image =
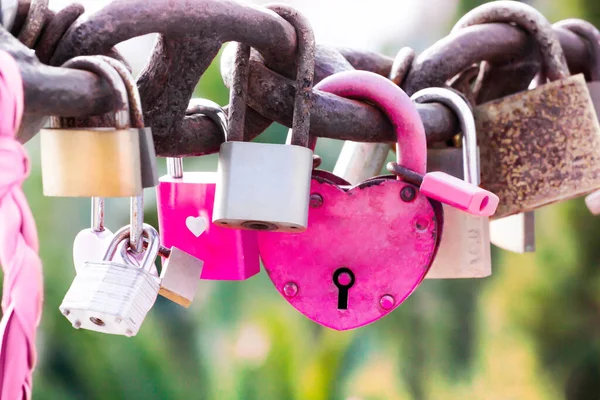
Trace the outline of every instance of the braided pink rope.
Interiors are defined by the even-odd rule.
[[[4,271],[4,284],[2,300],[3,315],[0,324],[0,398],[8,400],[31,399],[32,373],[36,361],[35,346],[36,330],[41,317],[43,294],[42,266],[38,254],[38,239],[34,220],[22,190],[21,186],[29,171],[28,159],[23,147],[15,138],[23,112],[23,85],[17,64],[9,54],[0,51],[0,263]]]

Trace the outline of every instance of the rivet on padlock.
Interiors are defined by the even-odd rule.
[[[43,192],[47,196],[86,197],[127,197],[140,194],[142,190],[139,137],[139,132],[129,130],[129,119],[127,91],[118,73],[104,61],[96,57],[77,57],[65,62],[64,67],[89,70],[105,78],[114,89],[123,107],[115,112],[115,128],[58,129],[60,123],[57,117],[51,117],[51,129],[41,129],[41,151]]]
[[[508,96],[479,105],[474,110],[481,156],[481,186],[497,194],[501,200],[496,216],[498,218],[526,211],[530,211],[546,205],[588,194],[600,188],[600,176],[596,166],[600,164],[600,127],[583,75],[570,76],[561,46],[551,24],[533,7],[514,1],[495,1],[476,8],[461,18],[452,31],[483,23],[508,22],[515,23],[535,37],[544,60],[544,70],[550,82],[533,89]]]
[[[451,207],[444,205],[444,230],[439,249],[432,265],[427,275],[429,279],[462,278],[479,278],[489,276],[491,272],[491,257],[489,235],[489,218],[471,215]],[[457,164],[450,172],[447,168],[442,171],[451,173],[455,176],[462,176],[466,182],[475,185],[479,185],[479,158],[474,118],[469,104],[458,94],[451,90],[437,87],[424,89],[416,93],[411,97],[415,102],[424,103],[439,102],[452,109],[458,115],[463,135],[462,149],[456,148],[432,149],[428,150],[428,170],[437,170],[431,167],[431,158],[440,159]],[[456,169],[461,170],[458,175]]]
[[[157,202],[159,226],[162,244],[167,247],[175,246],[205,262],[199,277],[212,280],[245,280],[260,272],[260,267],[256,231],[226,229],[212,223],[215,194],[218,178],[216,172],[184,172],[182,158],[167,158],[167,175],[160,178],[160,182],[157,191]],[[228,134],[225,113],[219,105],[206,99],[191,99],[187,113],[200,114],[209,118],[220,127],[226,139]]]
[[[417,186],[424,195],[432,199],[477,216],[490,216],[494,214],[498,206],[499,198],[493,193],[484,189],[442,172],[431,172],[421,175],[394,162],[389,162],[387,166],[388,171],[400,177],[405,181]]]
[[[136,335],[146,315],[153,305],[159,292],[159,278],[150,273],[159,250],[158,232],[151,226],[144,224],[144,235],[149,243],[140,267],[129,263],[126,258],[120,262],[113,261],[120,243],[129,239],[130,227],[126,226],[116,232],[102,261],[87,261],[75,278],[64,299],[59,309],[75,328],[81,328],[109,334],[125,335],[130,337]]]
[[[297,28],[298,52],[299,60],[296,81],[296,96],[292,128],[293,136],[291,145],[285,145],[250,142],[243,142],[244,136],[245,95],[247,90],[248,69],[250,49],[247,45],[239,44],[232,80],[230,94],[229,134],[228,141],[222,144],[219,152],[218,181],[214,204],[213,223],[228,228],[290,232],[300,232],[306,229],[308,214],[309,192],[313,159],[313,152],[308,148],[310,116],[310,96],[314,71],[314,55],[315,47],[314,38],[308,22],[301,14],[284,6],[273,6],[275,11]]]
[[[190,306],[193,301],[199,282],[203,265],[203,261],[187,253],[176,247],[171,247],[171,249],[161,248],[160,255],[164,257],[160,277],[161,280],[159,294],[164,297],[186,308]]]

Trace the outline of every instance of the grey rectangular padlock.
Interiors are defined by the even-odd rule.
[[[166,254],[160,254],[164,256],[160,277],[160,285],[159,294],[164,297],[186,308],[190,306],[195,296],[203,266],[203,261],[176,247],[171,247],[170,251]]]
[[[311,90],[314,70],[314,53],[312,57],[312,65],[304,65],[306,61],[299,63],[292,129],[293,133],[290,145],[244,142],[244,128],[246,104],[245,98],[248,76],[247,71],[250,49],[247,45],[238,44],[235,65],[231,82],[227,140],[220,147],[215,198],[212,222],[218,226],[239,229],[264,230],[286,232],[302,232],[307,228],[310,187],[313,162],[313,153],[308,147],[309,137],[310,109],[309,94]],[[299,53],[307,50],[311,44],[299,39]],[[314,52],[314,37],[312,42]],[[306,59],[311,60],[310,54]]]
[[[152,307],[158,295],[160,284],[160,279],[151,273],[159,248],[158,234],[154,228],[145,226],[144,235],[148,241],[148,247],[140,266],[136,266],[124,259],[120,262],[112,261],[116,253],[119,244],[130,237],[129,226],[119,230],[114,236],[102,261],[87,261],[77,274],[59,308],[62,313],[72,324],[77,329],[81,328],[104,333],[122,335],[130,337],[136,335],[148,312]]]
[[[444,230],[438,251],[426,278],[430,279],[481,278],[491,275],[491,247],[489,237],[489,218],[471,215],[447,205],[443,204],[444,218]],[[456,92],[442,88],[427,88],[416,93],[411,97],[415,102],[422,103],[439,102],[453,110],[458,116],[463,136],[463,148],[428,149],[428,171],[442,171],[473,184],[479,185],[479,157],[474,118],[469,104]]]

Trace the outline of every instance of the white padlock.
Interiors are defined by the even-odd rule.
[[[312,60],[312,65],[298,65],[296,96],[292,128],[293,132],[292,143],[288,145],[248,142],[244,142],[244,118],[246,106],[244,96],[247,85],[248,46],[239,43],[236,55],[236,65],[234,69],[231,86],[227,141],[221,145],[219,155],[218,175],[213,214],[213,223],[220,226],[238,229],[263,230],[286,232],[303,232],[307,227],[311,177],[313,162],[313,152],[308,148],[310,116],[310,104],[308,100],[312,85],[314,66],[314,57],[304,57]],[[299,54],[310,46],[298,36]]]
[[[151,273],[159,250],[158,231],[149,225],[144,224],[143,236],[148,245],[140,267],[133,264],[126,259],[114,261],[118,246],[123,242],[129,240],[130,232],[129,225],[116,232],[106,252],[102,261],[86,261],[83,267],[78,272],[59,309],[72,324],[77,329],[81,328],[104,333],[131,336],[136,335],[144,319],[156,300],[160,286],[160,279]]]
[[[490,223],[488,217],[474,216],[443,203],[444,219],[443,233],[437,254],[426,277],[430,279],[481,278],[491,275]],[[443,104],[455,112],[459,120],[463,138],[463,149],[441,149],[442,155],[446,155],[450,165],[457,164],[462,166],[461,171],[457,174],[453,171],[443,170],[475,185],[479,185],[480,181],[479,158],[474,117],[468,102],[455,92],[446,88],[433,87],[421,90],[412,96],[413,101],[420,103],[426,103],[437,102]],[[437,150],[433,149],[428,152],[428,158]],[[428,171],[436,170],[432,166],[428,165]],[[435,159],[445,158],[442,156]]]

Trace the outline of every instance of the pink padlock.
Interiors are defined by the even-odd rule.
[[[222,228],[212,224],[212,216],[217,176],[217,172],[183,172],[182,162],[181,158],[167,158],[168,175],[161,177],[157,191],[157,203],[161,243],[166,247],[174,246],[204,261],[204,266],[201,273],[201,279],[216,280],[245,280],[260,272],[257,238],[256,232]],[[225,135],[227,125],[224,111],[215,103],[205,99],[192,99],[189,106],[196,113],[202,114],[210,118],[221,127]]]
[[[370,323],[386,315],[403,302],[420,284],[430,267],[438,248],[443,218],[440,204],[427,198],[413,185],[398,179],[377,178],[348,189],[328,179],[312,175],[308,229],[300,234],[259,232],[259,250],[266,270],[275,287],[290,304],[313,321],[336,330],[353,329]],[[398,134],[398,161],[410,169],[424,175],[426,168],[426,139],[423,125],[415,106],[401,89],[382,76],[364,71],[348,71],[329,76],[314,88],[352,99],[369,101],[382,109],[390,119]]]

